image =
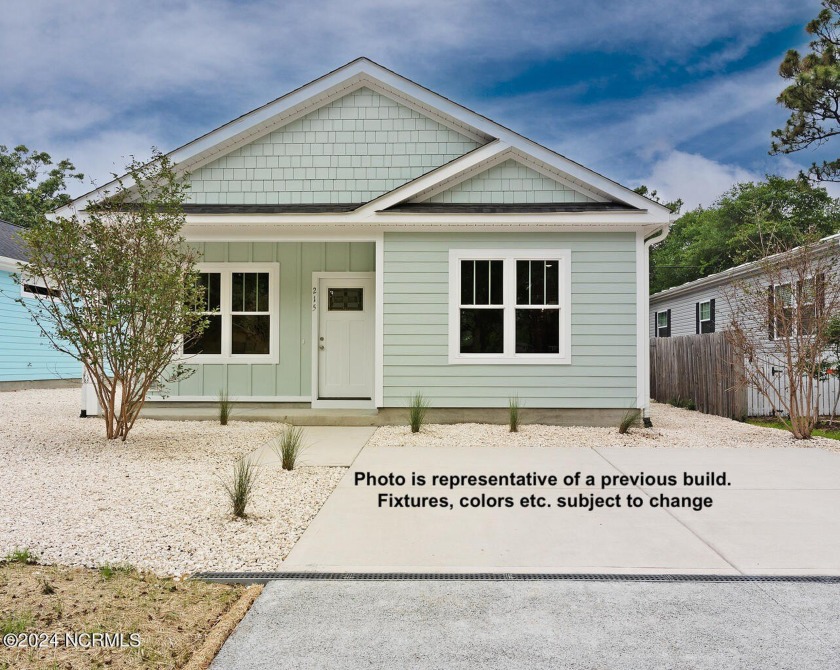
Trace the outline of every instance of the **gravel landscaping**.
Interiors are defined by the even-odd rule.
[[[91,567],[109,563],[126,563],[164,575],[177,575],[202,570],[276,570],[345,472],[345,468],[302,467],[289,473],[276,466],[261,466],[246,521],[232,519],[221,478],[229,479],[235,462],[279,433],[280,424],[232,421],[226,428],[214,422],[138,421],[126,443],[105,440],[103,423],[95,418],[79,419],[78,389],[4,392],[0,394],[0,557],[16,548],[30,548],[46,563]]]
[[[210,421],[139,420],[126,443],[106,440],[100,419],[79,419],[77,389],[7,392],[0,395],[0,557],[17,548],[32,549],[43,562],[86,567],[124,563],[162,575],[180,575],[202,570],[276,570],[347,470],[343,468],[301,467],[289,473],[276,466],[261,466],[246,520],[233,520],[221,479],[230,479],[234,464],[278,434],[281,424],[233,421],[226,428]],[[614,428],[562,427],[524,424],[516,434],[508,433],[507,426],[474,424],[424,426],[419,434],[411,434],[407,426],[380,427],[368,444],[375,447],[436,446],[492,447],[506,446],[671,447],[785,447],[822,448],[840,452],[840,442],[824,438],[798,442],[782,431],[760,427],[659,404],[652,405],[653,429],[634,428],[623,436]]]
[[[474,424],[444,425],[438,424],[424,425],[420,433],[412,434],[408,426],[388,426],[379,428],[367,446],[384,447],[431,446],[492,447],[514,446],[533,447],[681,447],[702,448],[725,447],[784,447],[823,448],[840,453],[840,444],[835,440],[817,437],[810,440],[795,440],[785,431],[756,426],[698,412],[675,408],[667,404],[651,403],[652,429],[633,427],[628,434],[621,435],[616,428],[570,427],[539,425],[520,425],[518,433],[510,433],[506,425]]]

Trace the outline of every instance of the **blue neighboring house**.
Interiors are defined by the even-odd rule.
[[[20,286],[13,281],[13,274],[19,273],[18,264],[28,259],[25,246],[18,234],[21,229],[13,224],[0,220],[0,390],[4,386],[20,387],[22,383],[33,382],[33,386],[51,385],[59,380],[79,380],[81,376],[81,366],[79,362],[51,347],[47,339],[41,336],[39,329],[23,305],[16,302],[18,298],[36,300],[38,294],[43,294],[47,289],[34,282]]]

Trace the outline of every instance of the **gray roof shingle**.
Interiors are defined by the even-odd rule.
[[[22,261],[28,261],[28,254],[22,239],[17,234],[23,229],[8,222],[0,220],[0,256]]]

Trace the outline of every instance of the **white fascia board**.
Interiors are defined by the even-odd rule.
[[[23,261],[4,256],[0,256],[0,270],[11,272],[15,272],[15,273],[20,271],[20,266],[26,262]]]
[[[387,232],[491,232],[519,233],[542,232],[641,232],[645,234],[662,227],[661,223],[621,221],[608,222],[593,217],[586,221],[571,222],[567,220],[533,221],[524,222],[520,219],[506,223],[488,223],[487,218],[477,218],[470,222],[459,221],[437,224],[427,219],[413,223],[380,225],[375,223],[364,224],[352,223],[337,224],[333,221],[327,224],[303,223],[260,223],[244,222],[240,219],[230,223],[190,224],[181,231],[189,242],[212,241],[338,241],[343,242],[362,241],[375,242],[378,235]]]

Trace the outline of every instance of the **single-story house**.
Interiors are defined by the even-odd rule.
[[[35,300],[51,291],[37,280],[25,280],[20,285],[14,281],[13,275],[20,275],[19,264],[27,260],[26,248],[19,234],[20,228],[8,222],[0,220],[0,390],[24,387],[60,385],[64,382],[75,383],[81,379],[81,365],[71,357],[55,350],[44,337],[26,309],[17,300]]]
[[[408,398],[419,391],[430,401],[437,421],[506,417],[509,398],[517,395],[526,411],[543,421],[614,425],[629,409],[647,409],[648,246],[667,235],[671,211],[611,180],[365,58],[360,58],[204,135],[168,154],[190,184],[184,235],[200,252],[211,327],[182,356],[197,374],[171,387],[165,402],[214,402],[223,388],[235,402],[288,403],[298,407],[378,410],[381,421],[404,414]],[[80,212],[103,193],[98,189],[56,213]]]
[[[765,281],[762,277],[766,268],[761,260],[743,264],[724,271],[655,293],[650,296],[648,324],[650,338],[687,336],[724,331],[731,320],[730,302],[737,299],[735,289],[741,281]],[[756,310],[774,309],[774,300],[780,300],[792,305],[797,299],[796,279],[760,288],[768,297],[768,301],[756,306]],[[778,409],[753,389],[748,392],[748,413],[752,416],[771,415]],[[836,377],[824,380],[820,384],[820,397],[821,413],[829,414],[839,381]],[[840,233],[821,239],[815,251],[835,256],[840,269]],[[783,391],[784,385],[783,365],[775,364],[774,373],[778,380],[777,391]],[[761,331],[761,336],[768,344],[778,336],[773,325]],[[815,311],[819,307],[814,299],[812,306]],[[783,260],[784,254],[780,254],[773,259]],[[773,323],[773,318],[767,318],[766,322]]]

